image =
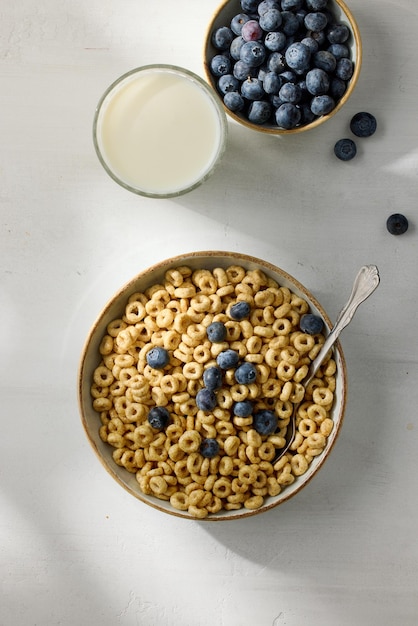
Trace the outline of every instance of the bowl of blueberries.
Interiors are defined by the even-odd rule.
[[[223,103],[226,113],[235,121],[251,129],[275,135],[299,132],[317,127],[339,111],[353,92],[361,70],[362,48],[358,26],[351,12],[342,0],[227,0],[219,8],[213,17],[207,31],[204,48],[204,66],[207,79]]]
[[[82,351],[78,375],[78,395],[81,420],[88,440],[102,465],[121,487],[147,506],[187,520],[222,521],[241,519],[265,512],[289,500],[306,487],[326,462],[341,430],[346,402],[346,367],[341,345],[337,342],[310,383],[304,384],[305,377],[333,324],[314,295],[295,278],[270,262],[240,253],[224,251],[196,251],[165,259],[140,272],[113,294],[94,320]],[[294,416],[297,430],[290,446],[288,438]]]

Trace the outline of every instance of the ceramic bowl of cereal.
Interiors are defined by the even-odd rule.
[[[288,500],[304,489],[326,461],[340,431],[346,403],[346,369],[343,353],[338,342],[306,389],[301,383],[331,328],[330,320],[317,299],[297,280],[271,263],[243,254],[221,251],[191,253],[165,260],[139,273],[113,296],[100,313],[87,336],[78,372],[80,417],[91,446],[110,475],[133,496],[160,511],[187,519],[214,521],[235,520],[264,512]],[[286,453],[278,458],[284,445],[294,405],[298,405],[296,438]]]
[[[204,47],[204,66],[207,79],[222,102],[230,118],[250,129],[274,135],[297,133],[317,127],[341,110],[356,86],[362,64],[362,46],[359,30],[354,16],[342,0],[247,0],[228,0],[220,5],[208,26]]]

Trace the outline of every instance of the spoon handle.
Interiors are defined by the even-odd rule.
[[[338,338],[341,332],[351,321],[358,306],[372,294],[379,284],[380,280],[378,269],[375,265],[366,265],[361,268],[355,279],[350,297],[347,303],[342,309],[332,330],[325,341],[322,348],[312,363],[310,368],[309,379],[306,381],[305,386],[310,382],[321,364],[326,354]]]

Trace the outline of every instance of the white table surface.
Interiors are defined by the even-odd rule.
[[[418,93],[417,52],[418,4],[413,0],[350,0],[364,43],[364,62],[358,86],[344,110],[322,127],[307,133],[279,139],[256,134],[230,123],[230,138],[223,164],[204,186],[177,200],[147,200],[123,190],[108,177],[96,159],[91,138],[92,116],[100,94],[117,76],[141,64],[171,62],[203,74],[201,58],[203,35],[219,0],[25,0],[4,2],[0,12],[0,209],[1,213],[0,322],[1,368],[0,499],[0,626],[118,626],[412,626],[418,622],[418,474],[417,250],[417,200],[418,146],[416,112]],[[334,321],[349,292],[359,266],[372,263],[379,267],[382,282],[374,295],[362,305],[341,339],[348,367],[349,399],[342,433],[324,468],[298,497],[264,515],[229,523],[188,522],[151,509],[122,490],[101,466],[87,442],[78,413],[75,383],[79,357],[88,329],[108,297],[137,272],[168,256],[205,248],[238,251],[264,258],[286,270],[312,290]],[[375,136],[358,141],[358,157],[346,164],[333,157],[334,142],[347,134],[350,117],[361,109],[373,112],[379,123]],[[396,238],[387,232],[385,221],[392,212],[403,212],[410,220],[409,232]]]

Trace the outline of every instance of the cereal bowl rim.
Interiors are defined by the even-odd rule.
[[[98,348],[108,323],[122,314],[128,297],[140,287],[141,291],[160,281],[168,269],[180,265],[187,265],[195,269],[211,269],[239,264],[249,270],[260,269],[308,300],[309,305],[324,318],[327,334],[332,327],[329,317],[320,303],[298,280],[284,270],[267,261],[250,255],[226,251],[197,251],[171,257],[148,267],[137,274],[120,288],[106,303],[90,328],[83,346],[79,363],[77,378],[78,405],[83,429],[94,452],[103,466],[113,479],[129,493],[144,503],[159,511],[187,520],[209,522],[244,519],[273,509],[296,495],[309,483],[326,461],[340,433],[344,417],[347,395],[347,375],[345,358],[339,340],[334,347],[339,383],[337,385],[333,411],[338,408],[338,414],[334,420],[334,428],[328,439],[323,453],[315,458],[304,475],[296,478],[295,482],[276,496],[269,496],[261,508],[254,510],[223,511],[210,515],[202,520],[198,520],[187,512],[176,510],[168,503],[142,493],[134,475],[115,463],[111,454],[113,449],[99,438],[100,421],[98,414],[93,408],[90,393],[91,382],[94,369],[99,364],[99,355]]]
[[[341,109],[351,96],[357,84],[361,69],[363,53],[361,36],[357,22],[353,14],[346,4],[343,0],[328,0],[332,4],[336,4],[349,22],[354,40],[349,47],[355,50],[355,60],[353,76],[351,78],[347,90],[331,112],[317,118],[311,123],[291,129],[284,129],[276,126],[266,125],[259,125],[251,123],[244,117],[229,110],[224,104],[220,96],[216,86],[215,81],[210,71],[209,61],[216,52],[211,43],[211,36],[214,29],[219,23],[219,26],[226,24],[220,22],[220,17],[230,4],[235,3],[239,6],[239,0],[224,0],[221,5],[217,8],[207,28],[204,43],[203,60],[204,70],[207,80],[215,92],[227,115],[233,120],[239,124],[249,129],[274,136],[295,134],[307,131],[318,127],[330,119]],[[209,50],[213,53],[209,57]]]

